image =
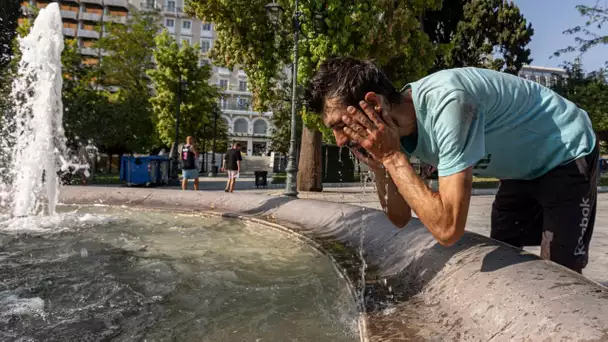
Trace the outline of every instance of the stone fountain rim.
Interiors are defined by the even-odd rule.
[[[441,335],[447,339],[473,340],[486,339],[508,340],[514,338],[528,339],[608,340],[608,323],[598,318],[608,316],[608,289],[578,274],[559,266],[477,234],[467,232],[456,245],[448,248],[440,247],[419,221],[414,220],[404,229],[396,230],[381,211],[339,203],[266,196],[243,193],[229,194],[207,191],[190,192],[162,189],[142,189],[87,187],[65,187],[60,198],[65,204],[91,204],[100,203],[158,209],[175,209],[210,214],[242,217],[263,225],[277,225],[293,233],[302,235],[310,239],[330,237],[352,247],[358,242],[357,225],[364,227],[366,262],[375,266],[396,284],[418,289],[415,295],[418,301],[413,308],[418,318],[432,328],[432,335],[419,336],[425,338]],[[390,339],[395,329],[375,312],[367,314],[367,337]],[[406,301],[403,307],[397,307],[396,317],[409,305]]]

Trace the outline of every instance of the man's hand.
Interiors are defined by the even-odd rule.
[[[381,117],[371,105],[365,101],[361,101],[360,105],[365,114],[354,107],[350,106],[346,109],[351,116],[343,116],[342,119],[345,125],[343,131],[352,140],[366,149],[376,162],[383,164],[387,160],[394,154],[401,150],[400,139],[398,134],[396,125],[390,117],[386,114]],[[360,153],[354,153],[360,159]]]
[[[359,151],[358,149],[348,146],[349,149],[354,156],[367,165],[374,171],[382,169],[383,165],[372,157],[370,156],[366,156]]]

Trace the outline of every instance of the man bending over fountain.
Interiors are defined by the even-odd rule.
[[[355,155],[375,171],[381,204],[387,206],[389,219],[401,228],[410,220],[412,209],[440,244],[450,246],[464,235],[474,175],[500,178],[500,186],[492,207],[491,222],[491,237],[517,247],[541,245],[541,257],[554,261],[580,273],[587,264],[589,244],[595,219],[598,169],[598,144],[587,113],[548,88],[512,75],[479,68],[466,68],[443,70],[406,85],[401,91],[397,91],[382,72],[371,62],[347,58],[334,58],[323,63],[311,81],[307,100],[311,110],[322,114],[323,123],[332,129],[338,145],[349,147]],[[432,191],[415,172],[408,160],[411,155],[438,168],[439,192]]]

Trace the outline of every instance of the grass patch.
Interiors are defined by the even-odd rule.
[[[88,179],[87,182],[88,185],[111,185],[124,184],[124,182],[120,180],[119,174],[115,174],[113,173],[109,174],[101,173],[97,173],[94,179]],[[78,175],[74,175],[69,183],[71,185],[82,185],[82,181]]]
[[[273,176],[271,180],[271,184],[285,184],[287,175],[283,172],[279,173],[277,173],[273,174]]]
[[[476,189],[494,189],[498,188],[499,184],[499,180],[495,178],[481,177],[473,177],[473,188]]]

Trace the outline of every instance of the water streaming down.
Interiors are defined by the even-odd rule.
[[[66,153],[65,136],[62,124],[63,108],[61,99],[62,79],[61,54],[64,47],[60,10],[58,3],[50,3],[46,8],[41,9],[30,32],[26,37],[19,39],[19,44],[22,54],[18,67],[18,76],[14,82],[11,96],[14,104],[13,115],[6,115],[3,119],[2,126],[4,130],[1,144],[4,167],[2,174],[2,207],[8,207],[13,216],[24,216],[42,214],[54,214],[57,201],[59,182],[57,171],[67,170],[69,164],[65,157]]]

